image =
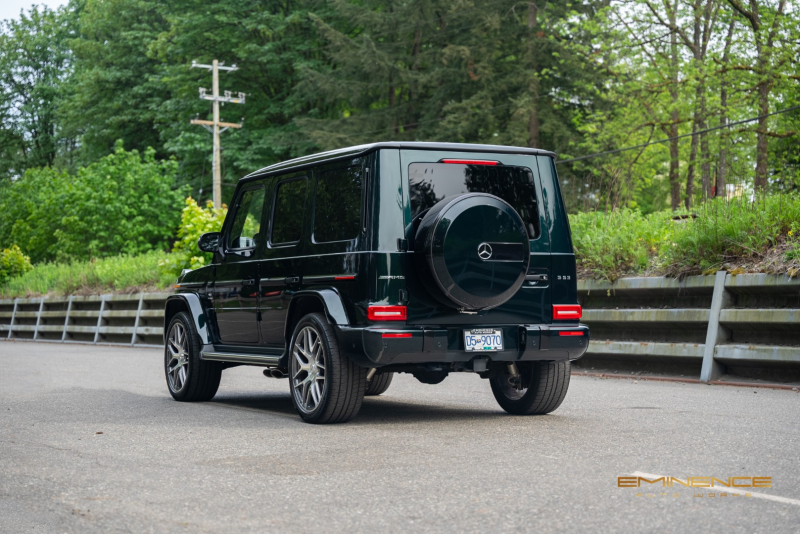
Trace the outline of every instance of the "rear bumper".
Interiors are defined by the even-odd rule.
[[[589,345],[589,328],[584,325],[493,325],[489,326],[475,325],[470,328],[490,328],[503,329],[504,350],[495,352],[467,352],[464,348],[463,327],[446,328],[408,327],[394,328],[382,325],[365,327],[336,327],[340,349],[358,364],[367,367],[379,367],[396,364],[467,362],[478,356],[487,357],[493,361],[560,361],[575,360],[583,356]]]

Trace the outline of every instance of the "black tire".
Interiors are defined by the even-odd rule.
[[[350,420],[357,415],[360,409],[367,386],[366,381],[367,369],[358,366],[340,352],[334,332],[324,315],[317,313],[305,315],[297,324],[291,339],[288,365],[290,392],[295,409],[304,421],[317,424],[340,423]],[[320,393],[318,385],[321,380],[322,388]],[[319,354],[319,347],[325,352]],[[317,338],[321,342],[318,349]]]
[[[380,374],[376,374],[368,384],[365,395],[368,396],[377,396],[383,394],[389,387],[392,381],[394,373],[390,372]]]
[[[186,312],[179,312],[171,320],[165,336],[165,359],[164,366],[168,389],[175,400],[185,402],[198,402],[211,400],[217,392],[220,382],[222,369],[217,362],[200,360],[201,343],[192,319]],[[176,350],[173,335],[179,331],[183,332],[185,336],[184,350]],[[181,374],[181,368],[186,369]]]
[[[492,391],[498,403],[506,412],[516,415],[536,415],[549,413],[557,409],[565,398],[570,380],[570,362],[541,362],[521,362],[517,364],[524,389],[518,391],[509,381],[511,375],[506,368],[490,379]]]

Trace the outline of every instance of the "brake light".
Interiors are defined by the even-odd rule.
[[[553,305],[553,320],[567,320],[571,319],[576,320],[581,318],[582,314],[582,309],[580,305]]]
[[[560,331],[558,336],[583,336],[583,332],[581,331]]]
[[[368,319],[372,321],[405,321],[407,318],[407,313],[406,306],[369,306],[367,311]]]
[[[381,338],[410,338],[412,337],[412,333],[383,333]]]
[[[483,160],[457,159],[444,159],[440,161],[447,164],[454,164],[477,165],[484,165],[495,166],[499,164],[499,161]]]

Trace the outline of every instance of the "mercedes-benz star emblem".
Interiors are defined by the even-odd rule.
[[[478,255],[483,261],[490,259],[492,255],[492,247],[488,243],[484,242],[478,246]]]

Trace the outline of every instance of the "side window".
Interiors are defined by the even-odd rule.
[[[270,243],[275,244],[287,244],[297,242],[301,239],[308,179],[304,178],[279,183],[276,194]]]
[[[316,243],[349,240],[357,238],[360,228],[362,201],[363,171],[360,165],[346,168],[318,173],[314,206],[313,238]]]
[[[261,236],[261,225],[265,194],[264,186],[246,190],[240,195],[230,233],[229,232],[228,248],[232,250],[254,249]]]

